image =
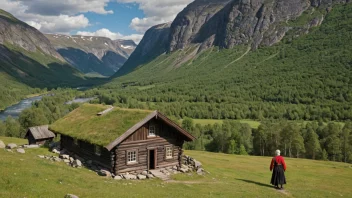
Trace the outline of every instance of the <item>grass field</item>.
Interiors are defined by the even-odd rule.
[[[192,175],[176,175],[171,182],[163,182],[157,179],[141,181],[117,181],[100,177],[85,168],[79,169],[72,168],[62,163],[50,161],[38,158],[38,154],[49,154],[45,148],[26,150],[26,154],[12,153],[0,149],[0,197],[28,197],[62,198],[67,193],[75,194],[81,197],[176,197],[295,197],[352,197],[352,168],[351,164],[295,159],[285,159],[288,166],[286,174],[288,183],[284,191],[278,191],[272,188],[269,184],[271,173],[268,169],[270,157],[239,156],[195,151],[186,151],[186,154],[191,155],[203,163],[204,168],[211,173],[205,176]],[[0,137],[5,142],[25,143],[25,140]]]

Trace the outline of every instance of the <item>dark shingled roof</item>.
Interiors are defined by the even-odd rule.
[[[54,138],[55,136],[55,134],[51,131],[48,129],[48,125],[44,125],[46,126],[42,126],[30,127],[27,132],[26,137],[28,136],[28,133],[31,133],[36,140],[41,139]]]

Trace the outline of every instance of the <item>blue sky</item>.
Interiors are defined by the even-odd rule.
[[[138,43],[142,38],[146,30],[155,25],[172,21],[181,10],[194,0],[73,0],[0,0],[1,9],[9,12],[20,19],[44,33],[71,34],[77,34],[89,36],[104,36],[113,39],[131,39]]]
[[[85,31],[94,32],[102,28],[106,28],[113,32],[119,32],[124,35],[137,34],[137,31],[129,27],[130,24],[133,18],[137,17],[140,18],[146,17],[142,10],[139,9],[139,5],[135,3],[127,3],[109,2],[106,8],[107,10],[111,10],[114,12],[113,14],[103,15],[91,12],[89,12],[85,15],[89,20],[92,25],[85,28],[81,29],[81,31]],[[75,33],[74,31],[70,33]]]

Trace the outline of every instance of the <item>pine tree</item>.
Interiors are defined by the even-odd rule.
[[[321,147],[319,141],[318,136],[312,127],[307,128],[305,144],[306,152],[310,158],[315,159],[316,159],[317,154],[321,151]]]
[[[237,153],[237,148],[236,150],[237,145],[235,140],[231,139],[233,140],[230,140],[227,153],[229,154],[233,154]]]
[[[350,160],[352,160],[352,158],[350,159],[350,157],[352,153],[352,122],[347,122],[349,123],[346,123],[342,131],[340,136],[341,140],[342,153],[343,157],[343,161],[346,163]]]
[[[248,153],[247,153],[245,148],[243,144],[241,144],[239,150],[238,154],[241,155],[248,155]]]

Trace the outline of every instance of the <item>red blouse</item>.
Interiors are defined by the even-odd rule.
[[[286,172],[286,165],[283,157],[281,156],[275,156],[277,157],[273,157],[270,165],[270,170],[271,172],[274,167],[275,161],[280,165],[281,164]]]

